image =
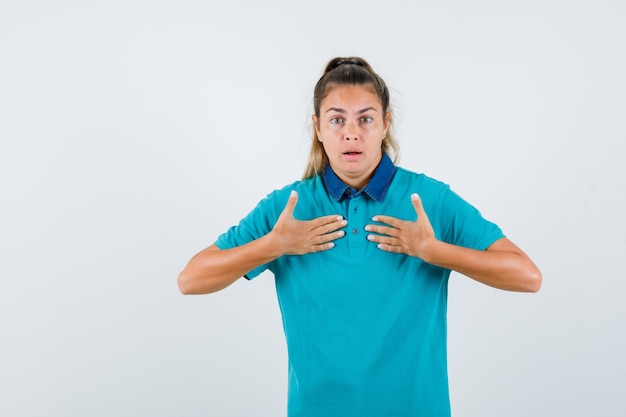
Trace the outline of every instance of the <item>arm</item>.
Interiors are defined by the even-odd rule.
[[[437,239],[418,195],[414,193],[411,198],[418,217],[415,222],[409,222],[386,216],[375,216],[374,221],[385,223],[390,226],[367,225],[366,230],[384,235],[368,235],[369,240],[378,243],[379,248],[386,251],[405,254],[420,258],[426,262],[438,266],[456,271],[487,285],[500,289],[514,291],[537,292],[540,288],[542,280],[541,273],[528,256],[509,239],[503,238],[495,242],[485,251],[477,250],[454,245],[443,242]]]
[[[217,246],[212,245],[193,256],[178,277],[178,284],[180,291],[184,294],[203,294],[215,292],[225,288],[254,268],[276,259],[283,255],[303,254],[331,249],[334,245],[333,241],[343,236],[346,232],[339,230],[347,224],[341,216],[331,215],[307,221],[295,220],[293,213],[299,196],[293,191],[284,209],[273,228],[268,234],[246,244],[234,248],[221,250]]]
[[[271,261],[279,257],[279,250],[271,241],[268,235],[244,245],[230,249],[220,250],[216,245],[212,245],[193,256],[178,277],[178,288],[184,295],[195,294],[203,294],[212,293],[224,289],[245,274],[258,266]]]
[[[426,252],[424,260],[429,263],[456,271],[487,285],[503,290],[527,292],[536,292],[540,289],[542,278],[541,273],[531,260],[523,251],[507,238],[503,238],[496,241],[485,251],[471,249],[448,244],[440,241],[434,242]]]

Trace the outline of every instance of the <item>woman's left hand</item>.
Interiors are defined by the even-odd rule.
[[[423,259],[429,248],[432,244],[437,242],[432,226],[424,209],[420,197],[416,194],[411,194],[411,200],[417,215],[417,221],[405,221],[391,216],[379,215],[373,217],[372,220],[379,223],[383,223],[383,225],[378,225],[370,224],[365,227],[365,231],[376,233],[368,235],[367,239],[378,244],[378,248],[385,251],[404,254]]]
[[[367,225],[364,230],[375,233],[367,236],[368,240],[378,243],[378,248],[385,251],[417,257],[430,264],[456,271],[487,285],[504,290],[537,292],[542,284],[542,274],[529,257],[509,239],[503,237],[494,242],[485,250],[477,250],[454,245],[438,240],[418,195],[413,193],[411,200],[417,214],[417,221],[405,221],[390,216],[376,215],[372,220],[383,225]]]

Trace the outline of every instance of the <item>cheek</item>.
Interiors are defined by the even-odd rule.
[[[337,134],[337,132],[331,128],[327,126],[323,126],[318,128],[317,127],[317,131],[318,139],[321,141],[327,141],[333,139]]]

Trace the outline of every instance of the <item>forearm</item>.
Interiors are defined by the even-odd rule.
[[[273,260],[282,255],[277,245],[269,234],[256,240],[244,245],[230,249],[220,250],[217,246],[213,245],[200,252],[191,259],[178,277],[178,285],[182,294],[205,294],[223,290],[245,274],[257,267]]]
[[[302,221],[294,219],[293,214],[298,198],[297,192],[292,191],[288,201],[272,230],[261,238],[232,249],[220,250],[217,246],[213,245],[205,249],[193,257],[178,277],[178,284],[180,291],[184,294],[204,294],[218,291],[228,286],[245,274],[257,267],[276,259],[286,254],[293,255],[299,255],[331,249],[334,245],[333,241],[344,236],[345,232],[341,230],[347,223],[340,215],[328,215],[309,220]]]
[[[524,252],[507,239],[501,239],[484,251],[471,249],[453,245],[439,241],[433,244],[425,254],[423,258],[428,263],[453,270],[487,285],[504,290],[526,292],[535,292],[539,290],[542,280],[541,272]]]

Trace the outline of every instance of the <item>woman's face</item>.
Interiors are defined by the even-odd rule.
[[[390,113],[383,114],[382,105],[377,95],[367,86],[341,85],[333,87],[321,102],[319,119],[315,114],[313,120],[318,139],[322,144],[332,169],[342,181],[354,188],[361,189],[368,183],[382,157],[382,142],[387,132],[390,120]]]

